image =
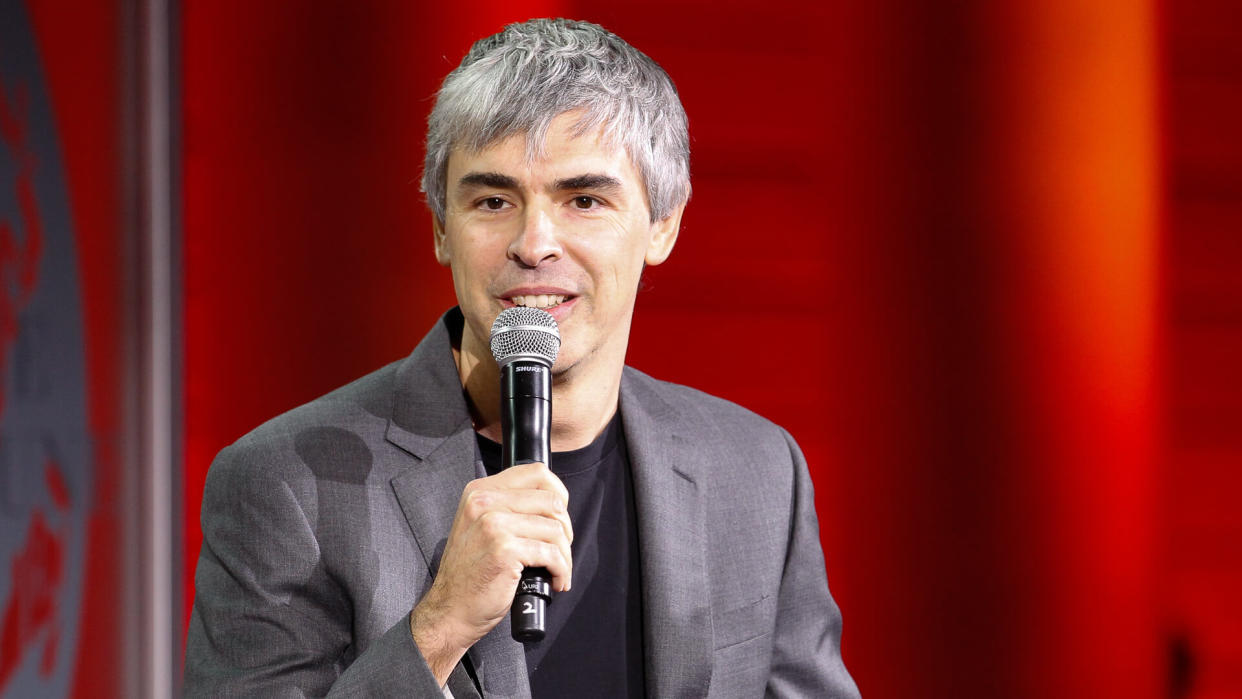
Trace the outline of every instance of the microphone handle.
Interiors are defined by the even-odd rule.
[[[550,449],[551,388],[549,367],[538,361],[515,360],[501,368],[502,468],[533,462],[548,464]],[[521,642],[537,642],[544,638],[546,630],[546,609],[551,600],[551,574],[545,567],[524,568],[511,608],[511,632],[514,639]]]

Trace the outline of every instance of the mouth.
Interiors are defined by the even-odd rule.
[[[557,307],[564,303],[573,299],[574,297],[570,295],[560,294],[525,294],[523,295],[515,295],[504,299],[515,306],[535,308],[545,310],[549,310]]]

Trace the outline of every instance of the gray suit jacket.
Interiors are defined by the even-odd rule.
[[[203,543],[196,576],[196,594],[186,653],[185,694],[196,696],[440,696],[440,689],[410,637],[409,612],[432,582],[463,487],[483,473],[468,412],[450,348],[450,333],[460,332],[461,316],[455,309],[404,359],[257,428],[218,455],[208,474],[202,510]],[[626,369],[621,384],[620,406],[635,484],[644,600],[645,658],[648,695],[656,697],[855,697],[858,693],[840,658],[840,614],[828,591],[809,474],[797,445],[781,428],[733,404]],[[524,653],[505,620],[471,649],[448,683],[457,699],[478,695],[472,672],[486,697],[530,697]]]

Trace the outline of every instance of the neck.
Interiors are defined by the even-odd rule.
[[[622,346],[621,357],[608,361],[584,362],[585,366],[575,366],[553,374],[552,381],[553,398],[551,432],[551,449],[556,452],[569,451],[587,446],[601,433],[615,414],[618,407],[619,389],[624,353]],[[499,370],[486,347],[475,341],[468,330],[463,333],[461,347],[453,350],[460,377],[467,396],[476,432],[499,443],[502,438],[500,413]]]

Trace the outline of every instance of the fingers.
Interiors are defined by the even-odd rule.
[[[567,511],[568,492],[561,481],[541,462],[512,467],[494,476],[476,480],[468,484],[463,493],[458,512],[464,539],[477,541],[482,548],[494,552],[496,563],[503,561],[514,566],[515,574],[522,567],[544,567],[553,575],[553,590],[568,590],[571,584],[573,527]]]
[[[573,527],[567,511],[568,492],[561,481],[542,464],[536,463],[512,467],[498,475],[473,481],[465,488],[458,511],[471,522],[489,511],[501,510],[516,513],[542,516],[557,520],[561,525],[565,536],[571,544],[573,540]]]
[[[476,521],[488,514],[500,512],[534,516],[559,525],[560,533],[572,544],[573,538],[572,524],[565,506],[565,502],[558,496],[548,491],[540,490],[503,490],[485,489],[480,487],[465,493],[460,507],[465,517],[471,521]]]
[[[553,575],[553,590],[561,591],[569,589],[572,576],[572,554],[569,542],[565,536],[559,522],[545,517],[501,511],[490,511],[476,522],[481,539],[492,542],[490,548],[499,560],[513,562],[515,574],[525,567],[544,567]]]
[[[535,489],[553,492],[564,502],[568,502],[569,494],[563,483],[543,463],[537,463],[524,464],[511,467],[494,476],[480,481],[490,481],[494,479],[504,487],[518,489]]]

